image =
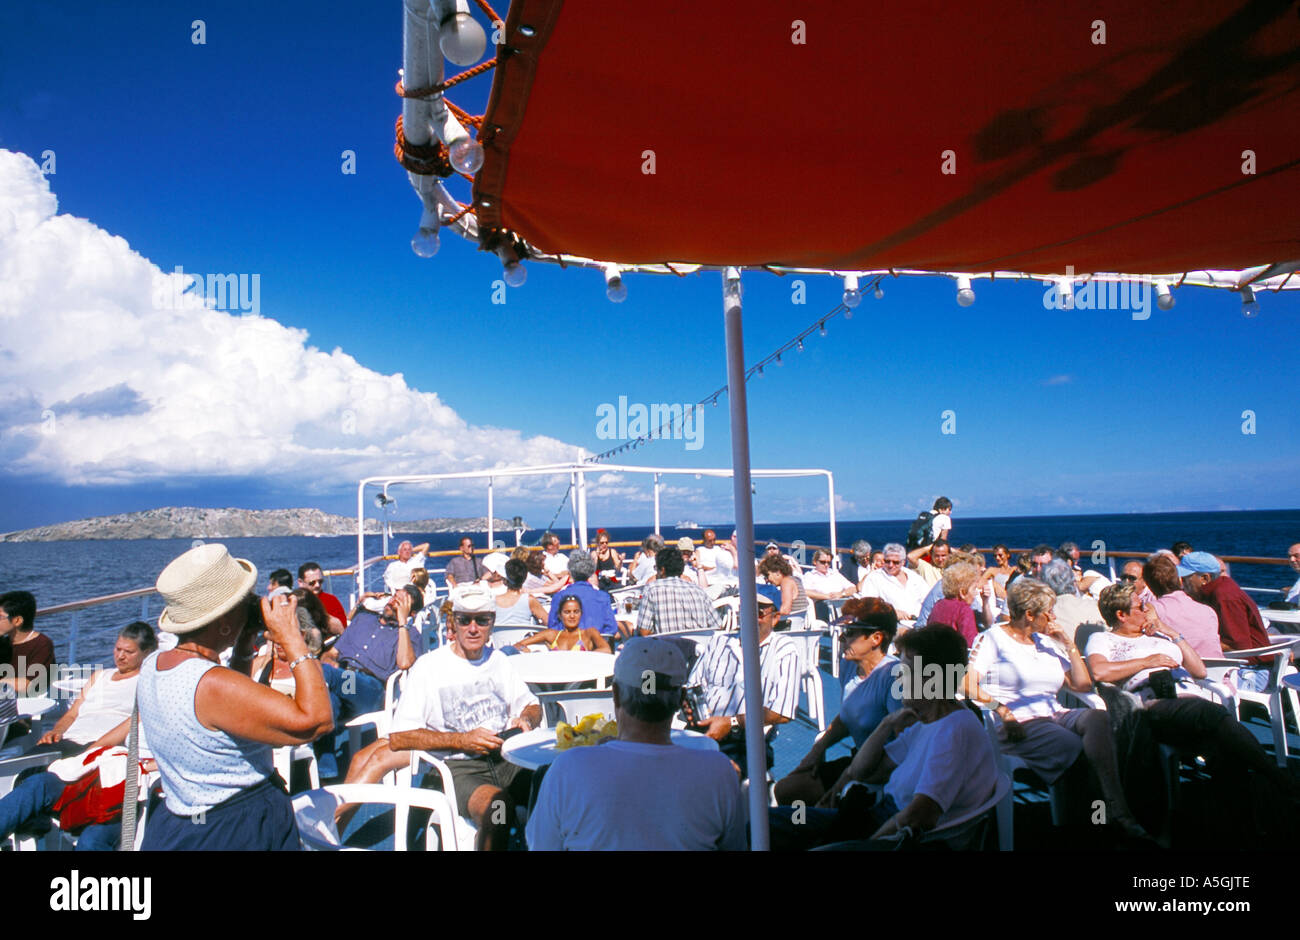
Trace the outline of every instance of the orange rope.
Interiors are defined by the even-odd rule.
[[[458,212],[446,219],[443,223],[445,225],[451,225],[468,213],[475,212],[473,205],[469,204],[464,204]]]
[[[440,93],[446,89],[490,70],[496,66],[498,60],[494,57],[468,69],[442,82],[426,87],[407,91],[401,79],[396,83],[395,90],[399,97],[418,99],[428,98]]]
[[[395,127],[395,140],[394,153],[399,163],[409,171],[422,175],[436,175],[448,178],[453,172],[446,147],[439,142],[423,145],[418,145],[408,142],[404,136],[403,121],[399,114]]]
[[[481,130],[483,120],[483,116],[472,116],[460,108],[450,101],[445,101],[449,109],[458,120],[462,123]]]
[[[480,8],[489,18],[489,21],[493,24],[500,22],[505,23],[502,19],[492,8],[486,0],[474,0]]]

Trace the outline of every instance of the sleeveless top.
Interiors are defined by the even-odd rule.
[[[586,649],[580,630],[579,631],[579,637],[574,646],[570,647],[570,651],[585,651]],[[562,629],[557,631],[557,635],[547,647],[551,650],[557,650],[559,640],[564,632]]]
[[[497,606],[494,626],[499,627],[534,626],[534,621],[530,609],[530,595],[521,592],[520,596],[514,604],[508,607]]]
[[[797,593],[792,605],[790,613],[792,616],[802,614],[808,610],[809,604],[808,598],[802,582],[799,578],[795,578]]]
[[[90,744],[129,718],[133,709],[139,673],[128,678],[112,681],[119,672],[115,669],[101,673],[87,691],[77,716],[63,737],[77,744]]]
[[[608,556],[603,559],[596,557],[596,571],[607,570],[616,570],[616,566],[613,551],[611,550]]]
[[[157,670],[157,651],[143,663],[138,684],[140,719],[161,775],[168,811],[181,816],[194,816],[263,781],[273,773],[272,748],[266,744],[236,739],[224,732],[208,730],[196,717],[194,703],[197,686],[204,675],[217,664],[196,656],[166,671]]]

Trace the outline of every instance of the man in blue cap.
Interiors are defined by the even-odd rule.
[[[719,633],[709,639],[691,671],[689,685],[702,687],[703,713],[692,715],[696,727],[717,741],[721,751],[735,762],[743,779],[747,774],[745,751],[745,698],[743,659],[740,637],[736,634]],[[789,722],[796,714],[802,668],[798,643],[773,630],[780,618],[781,589],[771,585],[757,585],[757,612],[764,725],[777,725]],[[767,745],[767,764],[770,769],[775,760],[770,739]]]
[[[1210,606],[1217,615],[1220,638],[1224,649],[1233,650],[1248,649],[1268,646],[1272,642],[1256,604],[1228,575],[1222,574],[1219,560],[1208,552],[1196,551],[1183,556],[1178,562],[1177,573],[1182,579],[1186,592],[1195,599]],[[1258,692],[1267,686],[1268,670],[1262,661],[1252,659],[1252,664],[1258,664],[1260,668],[1241,668],[1238,681],[1241,688]]]

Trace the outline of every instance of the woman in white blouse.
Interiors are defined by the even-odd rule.
[[[1019,757],[1050,785],[1083,753],[1097,775],[1108,810],[1106,818],[1128,836],[1140,839],[1150,838],[1132,814],[1122,788],[1115,746],[1107,712],[1093,709],[1066,709],[1056,698],[1062,684],[1078,693],[1092,690],[1092,681],[1085,663],[1071,637],[1054,622],[1055,593],[1040,581],[1022,576],[1007,589],[1010,623],[997,625],[980,635],[971,649],[965,694],[977,702],[994,704],[1001,721],[1002,749]],[[1053,639],[1065,649],[1064,655],[1046,640]]]

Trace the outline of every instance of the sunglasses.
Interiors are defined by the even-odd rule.
[[[323,580],[318,579],[316,580],[309,580],[304,582],[307,587],[319,587],[323,585]]]
[[[459,626],[467,626],[472,622],[480,626],[485,626],[489,627],[493,625],[495,619],[495,615],[491,613],[467,614],[469,613],[454,613],[455,623]]]
[[[1127,574],[1123,574],[1120,576],[1120,580],[1126,582],[1136,582],[1139,578],[1135,575]]]

